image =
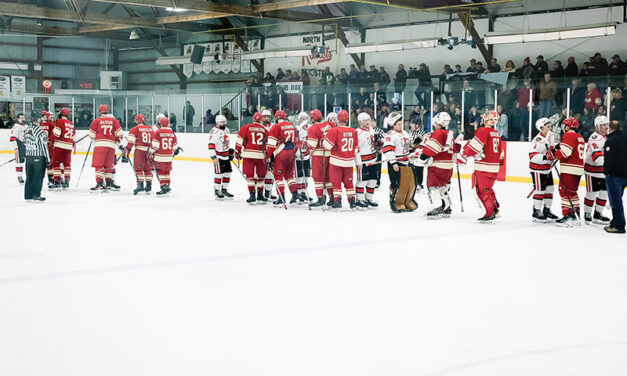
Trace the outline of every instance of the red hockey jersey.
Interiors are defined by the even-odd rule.
[[[338,126],[332,128],[326,133],[323,145],[325,149],[330,151],[330,157],[329,164],[342,167],[352,167],[355,165],[354,161],[355,157],[358,152],[358,138],[356,129],[346,126]]]
[[[555,156],[560,162],[560,172],[580,176],[584,174],[584,146],[585,142],[583,137],[574,131],[568,131],[563,135],[561,143],[559,145],[559,149],[555,151]]]
[[[253,123],[254,124],[248,124],[242,127],[238,133],[236,140],[235,151],[240,154],[244,158],[261,159],[265,159],[264,148],[268,134],[266,128],[261,125]]]
[[[152,144],[151,149],[154,153],[154,162],[172,162],[173,158],[173,154],[176,149],[178,149],[177,138],[172,129],[165,127],[167,128],[161,128],[154,132],[152,140]]]
[[[53,143],[54,147],[67,150],[72,150],[74,146],[76,137],[75,131],[73,123],[70,120],[61,118],[57,120],[52,132],[51,140],[55,143]]]
[[[126,149],[130,152],[134,145],[137,150],[147,151],[152,145],[153,130],[151,126],[147,125],[137,125],[129,131],[128,138],[128,143]]]
[[[449,142],[449,132],[447,129],[438,129],[429,135],[422,152],[428,156],[433,158],[433,162],[431,166],[446,170],[449,170],[453,168],[453,156],[454,152],[453,147],[448,142],[452,143],[452,138]]]
[[[481,127],[475,131],[475,134],[473,139],[465,145],[462,151],[462,156],[467,157],[475,157],[474,166],[474,171],[479,171],[493,173],[498,173],[500,168],[501,162],[504,158],[504,154],[500,137],[497,131],[490,127]]]
[[[46,121],[41,123],[40,126],[44,131],[50,140],[51,135],[55,125],[53,122]]]
[[[116,140],[117,141],[121,140],[123,133],[118,121],[112,115],[104,115],[93,120],[90,125],[89,137],[95,141],[94,146],[97,147],[107,147],[115,149]]]
[[[266,156],[275,155],[279,153],[285,147],[288,142],[293,144],[296,140],[296,129],[294,125],[288,122],[281,122],[273,125],[268,134],[266,149]]]
[[[329,154],[325,152],[323,145],[325,134],[328,130],[334,128],[335,124],[328,122],[323,122],[321,123],[316,123],[309,127],[307,135],[307,145],[312,151],[311,155],[316,156],[328,156]]]

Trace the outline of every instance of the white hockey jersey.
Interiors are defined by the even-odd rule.
[[[397,132],[393,130],[386,134],[383,148],[382,150],[384,161],[395,160],[396,163],[407,166],[409,158],[409,142],[410,138],[408,132],[405,131]]]
[[[311,151],[307,144],[307,136],[308,132],[309,124],[308,122],[304,122],[296,126],[297,132],[297,136],[298,140],[302,142],[303,144],[301,148],[296,148],[296,160],[298,161],[302,159],[304,161],[309,160],[311,156]]]
[[[377,151],[374,144],[375,134],[372,129],[367,129],[360,127],[357,128],[358,144],[359,149],[358,152],[358,162],[364,164],[374,162],[377,158]]]
[[[552,133],[548,133],[545,137],[540,132],[532,141],[530,145],[529,158],[529,168],[532,173],[548,174],[550,171],[552,162],[545,157],[549,155],[551,148],[555,145],[553,139]]]
[[[589,176],[599,178],[605,178],[603,171],[604,157],[603,150],[606,138],[595,131],[589,138],[586,148],[584,163],[584,173]]]
[[[17,149],[17,141],[18,141],[22,143],[24,142],[25,132],[27,126],[24,124],[22,124],[15,122],[11,129],[10,142],[14,149]]]
[[[209,142],[208,146],[209,150],[209,154],[211,158],[217,157],[218,159],[225,160],[229,160],[229,150],[230,146],[229,135],[229,128],[221,129],[216,125],[211,131],[209,135]]]

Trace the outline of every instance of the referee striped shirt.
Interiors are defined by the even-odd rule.
[[[47,144],[48,140],[47,134],[42,129],[39,125],[31,124],[27,126],[25,132],[25,136],[24,140],[26,152],[26,157],[45,157],[46,161],[50,161],[50,157]]]

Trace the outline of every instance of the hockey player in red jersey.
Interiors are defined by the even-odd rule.
[[[133,166],[137,180],[137,186],[133,193],[135,195],[142,191],[150,192],[152,187],[152,163],[150,159],[149,150],[152,145],[152,141],[153,131],[151,126],[145,124],[145,116],[142,114],[136,114],[134,120],[137,125],[130,130],[128,136],[128,142],[124,151],[123,163],[127,161],[130,153],[133,147],[135,148],[133,159]]]
[[[555,157],[560,163],[560,176],[559,191],[561,198],[561,202],[563,217],[556,221],[556,224],[561,227],[566,227],[581,226],[580,218],[580,205],[579,198],[577,193],[581,177],[584,172],[584,154],[585,142],[582,136],[576,132],[579,125],[577,118],[567,117],[562,123],[564,134],[562,137],[561,143],[556,146]]]
[[[460,155],[458,155],[458,163],[463,165],[468,157],[474,157],[474,162],[473,185],[476,190],[477,195],[485,211],[485,215],[477,220],[481,222],[488,222],[493,221],[498,213],[498,204],[493,187],[495,181],[504,158],[504,154],[499,134],[493,128],[499,119],[499,114],[495,111],[488,111],[482,118],[483,127],[478,128],[475,132],[474,138],[465,145]]]
[[[325,188],[329,196],[328,206],[333,203],[333,188],[328,176],[329,164],[329,152],[324,150],[323,144],[325,133],[335,125],[330,122],[322,122],[322,113],[317,109],[310,112],[310,116],[315,123],[308,129],[307,141],[307,145],[312,152],[312,177],[314,181],[316,195],[319,200],[311,205],[313,207],[323,206],[325,202],[324,194]]]
[[[177,142],[177,138],[173,131],[169,127],[169,120],[165,117],[159,119],[160,127],[152,136],[150,153],[154,155],[153,159],[161,189],[157,194],[160,196],[169,194],[171,190],[170,185],[170,172],[172,168],[172,164],[173,156],[178,155],[179,149]]]
[[[69,120],[70,112],[68,108],[63,108],[60,113],[52,132],[52,136],[50,139],[53,143],[53,148],[54,146],[52,161],[54,173],[54,182],[53,189],[68,188],[71,174],[71,153],[75,143],[76,136],[73,123]],[[61,179],[61,164],[63,164],[64,175],[64,179]]]
[[[277,122],[273,125],[268,134],[268,139],[266,149],[266,161],[272,168],[274,179],[280,195],[274,203],[276,205],[282,205],[286,203],[285,192],[285,183],[292,194],[290,204],[296,203],[298,199],[297,188],[294,177],[296,129],[294,125],[285,120],[286,116],[285,111],[279,110],[275,112],[275,118]]]
[[[540,133],[532,140],[529,155],[529,166],[534,186],[533,199],[533,207],[532,222],[545,222],[559,218],[550,211],[552,205],[554,188],[553,183],[553,176],[551,170],[553,163],[554,156],[553,154],[554,144],[551,121],[547,118],[541,118],[536,121],[536,127]]]
[[[348,126],[349,115],[347,111],[342,110],[337,113],[338,126],[330,129],[326,134],[323,142],[323,146],[325,150],[329,151],[330,156],[329,161],[329,177],[333,187],[333,200],[332,208],[337,209],[341,208],[342,183],[344,184],[349,204],[351,209],[355,209],[356,205],[355,190],[353,180],[353,169],[355,165],[355,160],[358,150],[358,139],[356,130]]]
[[[94,142],[92,165],[95,169],[96,181],[96,185],[91,189],[92,193],[100,193],[109,190],[117,190],[121,189],[113,181],[114,166],[116,146],[122,139],[123,132],[118,122],[113,116],[109,114],[109,109],[107,105],[102,104],[98,107],[99,117],[91,121],[89,135]]]
[[[432,123],[432,127],[433,131],[426,140],[425,145],[420,156],[420,160],[425,162],[425,166],[427,166],[427,180],[426,184],[429,192],[438,192],[441,200],[441,205],[436,201],[437,207],[427,213],[427,218],[432,219],[451,217],[451,207],[450,188],[453,169],[454,142],[452,132],[448,132],[448,127],[451,121],[450,115],[445,112],[441,112],[434,116]]]
[[[47,111],[42,111],[42,122],[40,126],[44,131],[48,137],[49,141],[54,127],[54,118],[53,114],[52,114]],[[48,187],[52,188],[54,181],[54,175],[52,165],[52,163],[50,163],[46,166],[46,170],[48,178]],[[52,161],[53,150],[52,146],[52,142],[48,141],[48,150]]]
[[[267,165],[267,170],[264,179],[264,200],[257,200],[264,205],[268,200],[276,200],[277,197],[272,194],[273,184],[273,173],[269,165]],[[261,112],[262,120],[261,125],[269,132],[272,127],[272,115],[271,111],[266,109]],[[264,148],[265,151],[265,145]]]
[[[230,148],[230,140],[229,136],[230,132],[227,126],[227,120],[225,116],[220,114],[215,117],[216,125],[211,131],[209,135],[209,145],[208,143],[209,154],[214,164],[214,194],[217,200],[221,200],[225,198],[232,199],[233,195],[228,192],[228,188],[232,171],[232,167],[230,162],[233,158],[233,154],[234,150]]]
[[[238,161],[243,158],[243,173],[246,178],[249,194],[249,198],[246,202],[253,205],[258,199],[260,203],[265,203],[264,190],[264,178],[267,171],[267,167],[265,161],[264,145],[267,138],[267,130],[261,125],[262,115],[257,111],[253,116],[253,123],[245,125],[238,131],[235,148],[235,157]]]
[[[607,203],[608,195],[606,187],[605,176],[603,172],[604,156],[603,150],[609,129],[609,118],[604,115],[600,115],[595,118],[595,132],[589,137],[585,154],[584,167],[586,186],[586,194],[584,200],[584,223],[589,224],[594,223],[607,225],[611,220],[604,216],[603,212]],[[592,213],[594,207],[594,214]]]

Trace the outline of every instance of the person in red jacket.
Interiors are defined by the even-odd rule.
[[[581,177],[584,172],[584,157],[585,142],[583,137],[576,132],[579,126],[578,119],[571,117],[565,119],[562,123],[564,134],[561,141],[556,147],[555,154],[555,158],[560,161],[560,176],[559,191],[561,198],[562,213],[563,217],[555,222],[557,226],[564,227],[581,226],[580,215],[580,205],[579,198],[577,193]]]
[[[265,204],[264,189],[264,177],[267,171],[267,167],[265,161],[264,147],[268,132],[265,127],[261,126],[262,117],[261,113],[257,112],[253,116],[253,123],[245,125],[238,131],[235,147],[235,157],[238,161],[243,159],[243,174],[246,178],[249,194],[249,198],[246,202],[250,204],[254,204],[258,201]],[[257,194],[254,193],[256,188]]]
[[[137,186],[133,193],[135,195],[142,191],[149,193],[152,188],[152,163],[150,159],[149,150],[152,145],[153,130],[151,126],[145,124],[145,116],[142,114],[137,114],[134,118],[136,126],[131,129],[128,135],[128,142],[124,151],[124,155],[121,162],[125,163],[128,161],[128,157],[132,148],[135,147],[133,162],[133,166],[137,181]]]
[[[160,128],[154,132],[151,144],[150,153],[155,155],[153,157],[155,167],[161,188],[157,195],[167,195],[171,192],[170,183],[170,172],[172,168],[172,164],[173,156],[177,155],[179,151],[176,134],[169,127],[169,119],[165,117],[159,120]]]
[[[342,183],[344,185],[351,210],[356,208],[355,188],[353,181],[353,169],[355,165],[355,160],[358,150],[358,139],[356,130],[348,126],[349,116],[347,110],[342,110],[337,113],[338,126],[331,128],[326,134],[323,143],[324,149],[330,152],[329,167],[329,177],[333,187],[333,200],[332,208],[337,209],[341,208]]]
[[[266,149],[266,163],[273,165],[273,174],[279,193],[279,198],[273,203],[276,205],[283,205],[286,201],[284,192],[285,188],[284,179],[292,195],[290,204],[296,203],[298,199],[297,191],[298,187],[295,181],[294,175],[295,171],[295,154],[296,128],[292,123],[285,121],[286,113],[279,109],[275,114],[276,122],[269,131]],[[271,162],[273,156],[275,162]]]
[[[76,135],[73,123],[69,120],[70,112],[68,108],[62,108],[52,132],[52,136],[50,139],[53,144],[54,149],[53,154],[52,161],[54,176],[54,184],[52,189],[68,188],[71,174],[71,153],[75,143]],[[61,165],[63,165],[63,170],[64,180],[61,179]]]
[[[109,115],[109,109],[107,105],[102,104],[97,108],[100,116],[91,122],[89,134],[90,138],[95,141],[93,152],[92,165],[95,169],[96,185],[91,189],[92,193],[103,192],[107,190],[112,190],[119,191],[120,187],[113,182],[114,164],[115,158],[116,144],[120,142],[123,136],[123,132],[117,120],[111,115]]]
[[[489,222],[493,221],[498,213],[498,209],[499,205],[492,187],[497,177],[500,167],[504,159],[504,154],[499,133],[493,129],[499,119],[499,114],[495,111],[489,111],[482,118],[482,123],[483,127],[478,128],[475,132],[474,138],[465,145],[458,157],[458,164],[464,164],[467,157],[474,157],[473,186],[480,201],[485,211],[484,216],[478,219],[481,222]]]
[[[51,135],[55,125],[54,122],[54,115],[45,110],[41,112],[43,113],[42,120],[43,120],[40,126],[44,131],[48,137],[48,147],[49,155],[52,156],[53,154],[52,142],[50,140]],[[46,166],[46,170],[48,178],[48,187],[51,188],[54,184],[54,174],[51,162]]]

